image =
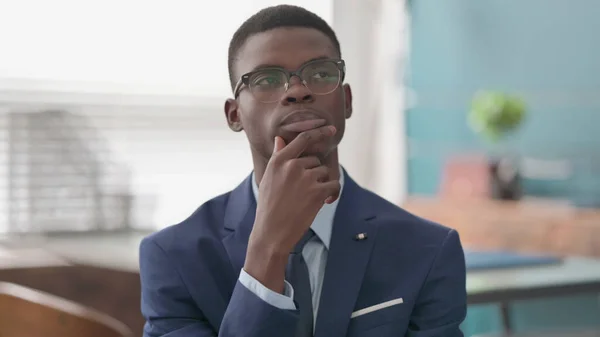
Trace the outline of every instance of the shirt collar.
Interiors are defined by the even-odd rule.
[[[336,201],[331,204],[324,204],[317,214],[311,226],[311,227],[315,233],[323,243],[328,250],[331,239],[334,218],[336,209],[340,199],[344,184],[344,173],[341,166],[339,166],[340,186],[341,184],[340,194]],[[252,188],[255,199],[258,200],[258,186],[253,172],[251,177],[252,181]]]

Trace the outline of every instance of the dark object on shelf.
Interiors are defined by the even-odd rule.
[[[522,183],[518,168],[514,161],[507,157],[492,158],[489,163],[491,196],[493,199],[504,200],[520,200],[523,194]]]

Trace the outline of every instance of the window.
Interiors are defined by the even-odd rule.
[[[0,103],[4,111],[34,111],[53,108],[64,109],[83,116],[105,142],[106,155],[112,163],[122,166],[126,173],[108,178],[105,193],[114,193],[115,180],[126,179],[138,201],[134,201],[134,224],[141,227],[159,228],[181,221],[205,200],[235,187],[252,169],[249,150],[242,133],[236,134],[227,129],[222,111],[222,100],[230,94],[227,67],[227,51],[229,40],[242,21],[259,9],[280,2],[263,0],[221,0],[217,1],[179,0],[148,1],[144,0],[113,0],[93,1],[71,0],[5,0],[0,15]],[[300,5],[313,11],[331,23],[332,2],[324,0],[294,0],[285,3]],[[0,198],[0,210],[8,209],[6,198]],[[8,224],[0,218],[0,232],[7,230]],[[0,156],[0,165],[6,167],[7,159]],[[0,188],[6,189],[7,181],[1,181]]]

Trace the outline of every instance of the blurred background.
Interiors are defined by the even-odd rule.
[[[94,336],[100,330],[104,336],[141,336],[142,319],[139,310],[138,244],[143,236],[186,219],[201,203],[238,185],[253,169],[244,134],[229,131],[222,111],[224,100],[231,95],[227,69],[227,48],[232,34],[246,18],[264,7],[282,3],[300,5],[323,17],[337,32],[354,96],[354,111],[340,149],[341,162],[356,182],[414,213],[458,230],[465,247],[468,271],[469,314],[462,327],[466,336],[530,335],[551,336],[600,336],[600,41],[595,34],[599,28],[600,2],[593,0],[445,0],[297,0],[284,2],[265,0],[223,0],[213,3],[191,0],[86,0],[0,0],[0,336],[35,336],[54,329],[64,336]]]

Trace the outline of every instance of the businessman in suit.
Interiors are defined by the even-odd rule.
[[[299,7],[283,5],[264,9],[245,21],[232,38],[229,50],[229,71],[234,96],[224,104],[226,120],[233,131],[245,131],[251,150],[255,170],[236,188],[205,203],[186,220],[146,237],[140,247],[142,297],[141,310],[146,320],[144,337],[238,337],[339,337],[462,336],[459,326],[466,314],[465,267],[464,256],[458,234],[453,230],[414,216],[357,185],[339,164],[337,148],[344,134],[345,120],[352,115],[352,91],[344,79],[346,69],[335,33],[320,17]]]

